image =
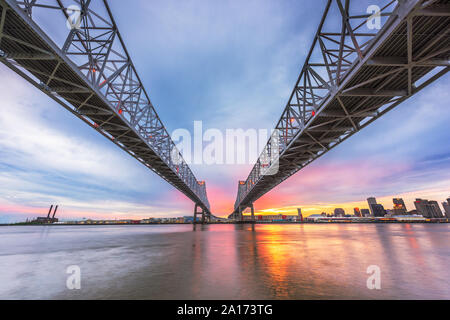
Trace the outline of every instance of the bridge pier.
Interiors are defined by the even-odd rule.
[[[205,212],[202,208],[202,214],[201,223],[204,224],[205,224],[206,220],[205,217],[206,219],[205,215]]]
[[[197,212],[198,206],[198,204],[195,204],[194,211],[194,215],[193,224],[196,224],[197,222],[197,218],[198,210]]]
[[[248,206],[239,206],[236,219],[237,221],[242,222],[244,221],[243,214],[243,212],[246,210],[244,209],[250,208],[251,210],[251,222],[255,222],[254,209],[253,203]]]
[[[204,224],[211,221],[211,215],[209,214],[207,214],[206,210],[201,207],[200,205],[196,204],[195,203],[193,224],[197,224],[198,222],[197,215],[201,213],[201,224]],[[201,208],[201,212],[198,211],[199,206]]]
[[[237,220],[241,222],[243,221],[243,211],[246,209],[242,206],[239,206],[238,218]]]

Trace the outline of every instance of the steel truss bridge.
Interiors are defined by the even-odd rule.
[[[254,220],[253,203],[262,196],[282,182],[392,109],[448,72],[450,67],[450,0],[422,0],[372,1],[380,7],[381,28],[370,29],[366,23],[374,23],[374,17],[366,12],[367,7],[361,8],[361,0],[328,0],[311,47],[298,79],[275,129],[273,137],[269,141],[246,180],[239,181],[237,198],[230,219],[243,220],[243,211],[249,207]]]
[[[195,217],[200,208],[203,222],[212,217],[206,191],[205,181],[198,181],[178,150],[157,114],[140,79],[117,27],[107,1],[80,0],[76,1],[51,0],[0,0],[0,61],[47,95],[179,190],[195,203]],[[44,31],[45,25],[52,29]],[[51,38],[49,34],[57,34]]]

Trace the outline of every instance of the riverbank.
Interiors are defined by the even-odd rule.
[[[298,225],[311,224],[382,224],[435,224],[450,223],[450,219],[443,219],[439,220],[418,221],[393,221],[389,220],[379,221],[317,221],[295,222],[288,221],[284,222],[279,221],[275,222],[253,222],[247,221],[241,222],[237,221],[233,222],[218,222],[204,223],[210,225],[215,224],[219,225],[236,224],[243,224],[278,225],[290,225],[294,224]],[[18,223],[14,224],[0,224],[0,227],[9,226],[56,226],[54,227],[63,226],[118,226],[131,225],[135,226],[158,225],[193,225],[193,223],[138,223],[140,224],[132,223],[88,223],[90,224],[82,223],[60,223],[48,224],[26,223]],[[201,223],[197,223],[197,225],[202,225]]]

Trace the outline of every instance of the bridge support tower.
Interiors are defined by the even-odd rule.
[[[195,204],[194,212],[194,216],[193,223],[196,224],[198,223],[197,215],[200,214],[201,214],[201,224],[204,224],[211,221],[211,215],[206,212],[204,208],[202,208],[199,204]],[[201,212],[199,211],[198,210],[199,207],[201,210]]]
[[[235,217],[237,221],[242,222],[244,221],[243,212],[248,208],[252,209],[251,210],[251,221],[252,223],[255,222],[254,209],[253,203],[247,206],[239,206],[238,211]]]
[[[254,211],[254,207],[253,202],[250,206],[251,212],[251,222],[254,223],[255,221]]]

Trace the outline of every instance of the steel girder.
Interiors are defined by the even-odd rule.
[[[239,211],[248,207],[263,195],[325,153],[449,71],[450,67],[450,0],[426,0],[375,1],[381,8],[380,16],[384,17],[381,29],[374,32],[361,31],[370,15],[352,11],[353,5],[357,6],[359,1],[341,0],[329,0],[302,70],[286,106],[275,128],[275,132],[280,137],[277,146],[280,154],[269,162],[269,167],[279,168],[274,174],[264,174],[267,164],[263,168],[261,158],[268,158],[266,149],[258,160],[245,181],[239,181],[237,198],[231,218],[237,218]],[[340,13],[339,25],[329,17],[329,12],[333,10]],[[270,139],[266,148],[272,147]]]
[[[77,0],[73,1],[51,0],[0,0],[0,61],[6,65],[95,129],[175,187],[210,214],[205,181],[198,181],[178,150],[157,114],[139,77],[116,25],[107,1]],[[54,23],[59,20],[58,28],[68,34],[64,41],[59,45],[42,28],[41,19],[35,16],[43,13],[44,19]],[[79,13],[76,20],[71,19],[72,13]],[[66,29],[66,22],[74,23]]]

